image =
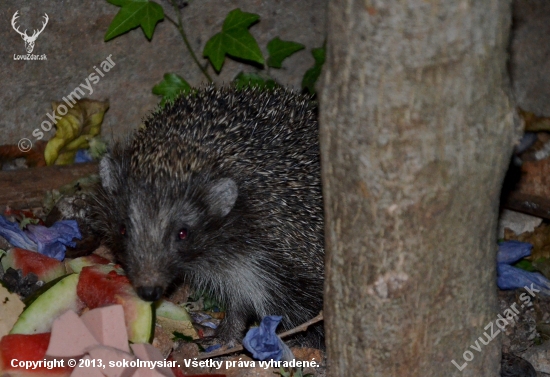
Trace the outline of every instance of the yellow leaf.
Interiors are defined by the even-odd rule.
[[[88,141],[95,136],[100,135],[104,114],[109,106],[108,101],[98,101],[86,99],[82,99],[77,101],[70,109],[64,102],[53,102],[52,107],[56,115],[60,116],[59,108],[63,112],[68,111],[57,121],[56,128],[56,134],[48,143],[45,149],[45,158],[47,165],[60,165],[73,164],[77,149],[85,149],[89,147]]]

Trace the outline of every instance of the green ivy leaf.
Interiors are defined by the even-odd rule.
[[[234,81],[238,90],[243,89],[249,87],[258,87],[266,89],[273,89],[279,85],[272,79],[265,79],[259,75],[255,73],[248,73],[240,72],[236,77]]]
[[[290,41],[281,40],[278,36],[269,42],[267,46],[268,51],[270,55],[267,61],[267,65],[274,68],[281,68],[283,60],[290,56],[296,52],[301,50],[305,48],[305,46],[299,43]]]
[[[151,40],[156,24],[160,21],[164,19],[164,15],[163,8],[158,4],[154,2],[145,0],[109,0],[113,5],[121,6],[120,10],[112,21],[103,40],[107,41],[130,30],[140,26],[149,40]]]
[[[233,57],[252,61],[263,65],[264,60],[260,49],[255,39],[247,29],[233,29],[224,33],[225,52]]]
[[[121,7],[127,3],[132,1],[134,0],[107,0],[108,3]]]
[[[315,60],[314,66],[307,71],[304,75],[302,82],[302,88],[312,94],[316,93],[315,92],[315,84],[319,77],[321,73],[322,67],[325,61],[325,57],[326,49],[324,44],[321,48],[312,49],[312,54]]]
[[[230,31],[234,29],[247,29],[260,19],[259,15],[251,13],[243,12],[238,8],[228,13],[222,27],[222,31],[226,32]]]
[[[221,31],[208,40],[203,51],[203,55],[209,59],[212,65],[217,72],[221,70],[226,55],[236,58],[254,62],[263,65],[264,59],[256,40],[247,29],[259,19],[259,15],[243,12],[239,9],[235,9],[228,14],[225,20]]]
[[[223,37],[222,33],[218,33],[208,40],[206,44],[203,52],[203,56],[207,57],[216,71],[219,72],[223,64],[225,57],[225,52],[223,44]]]
[[[191,92],[191,87],[188,82],[180,76],[176,74],[172,73],[168,73],[164,75],[164,79],[158,84],[154,86],[152,92],[163,97],[160,106],[163,107],[168,101],[172,101],[174,99],[179,95],[183,93],[185,94]]]

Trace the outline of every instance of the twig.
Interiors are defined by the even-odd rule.
[[[300,332],[306,331],[308,327],[314,324],[323,320],[323,315],[322,310],[317,316],[306,322],[292,329],[277,335],[281,338],[284,338],[294,334]],[[228,349],[222,349],[212,352],[205,354],[199,355],[198,358],[199,360],[212,358],[244,350],[242,345],[238,345]]]
[[[192,48],[188,40],[185,32],[183,28],[183,24],[182,22],[180,9],[178,7],[175,0],[171,0],[171,3],[177,15],[178,21],[177,23],[165,14],[165,17],[176,26],[192,58],[209,82],[213,82],[212,78],[211,78],[206,69],[201,65]]]
[[[314,324],[323,320],[323,312],[321,311],[317,316],[306,322],[292,329],[277,335],[281,338],[284,338],[290,335],[292,335],[299,332],[306,331],[308,327]]]

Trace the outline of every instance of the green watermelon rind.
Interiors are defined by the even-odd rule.
[[[51,331],[51,327],[54,319],[69,309],[79,311],[79,300],[76,293],[76,288],[79,278],[79,274],[72,274],[62,279],[41,295],[30,305],[22,313],[10,332],[10,334],[31,334],[42,333]]]
[[[139,319],[133,322],[133,325],[130,326],[132,332],[129,335],[129,340],[133,343],[151,343],[154,333],[154,321],[152,303],[143,301],[136,306],[136,314]]]
[[[76,273],[80,273],[83,267],[84,268],[85,267],[94,265],[95,264],[90,261],[89,261],[83,257],[79,257],[66,262],[66,264],[70,269],[72,272]]]
[[[48,269],[44,272],[40,273],[35,273],[39,279],[47,283],[67,273],[65,266],[62,262],[58,262],[60,263],[54,267]],[[2,266],[5,272],[10,267],[14,269],[20,269],[15,260],[15,254],[17,247],[12,249],[8,250],[6,254],[2,257],[1,262]],[[32,253],[33,251],[25,250]]]
[[[177,321],[191,322],[192,319],[185,307],[182,307],[164,299],[161,299],[155,303],[156,317],[162,317],[170,319]]]
[[[66,274],[64,275],[59,277],[46,283],[30,295],[23,300],[24,305],[25,303],[25,308],[29,307],[32,303],[44,293],[61,280],[70,275],[72,274]]]
[[[67,270],[76,273],[80,273],[83,268],[85,267],[102,265],[95,262],[88,256],[83,256],[85,257],[80,257],[67,261],[66,260]],[[105,266],[114,266],[114,264],[110,263],[109,264],[105,264]],[[122,270],[119,269],[115,269],[117,270],[117,272]]]

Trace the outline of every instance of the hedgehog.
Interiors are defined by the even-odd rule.
[[[99,163],[101,185],[95,197],[95,226],[126,272],[138,295],[144,300],[155,301],[182,284],[187,284],[194,289],[207,292],[226,309],[226,314],[216,333],[216,338],[225,343],[240,341],[248,327],[268,315],[281,315],[283,330],[294,327],[318,314],[323,305],[324,253],[323,218],[317,114],[316,105],[310,97],[282,88],[267,91],[254,88],[243,89],[207,86],[180,97],[155,112],[144,121],[144,126],[125,141],[117,143]]]

